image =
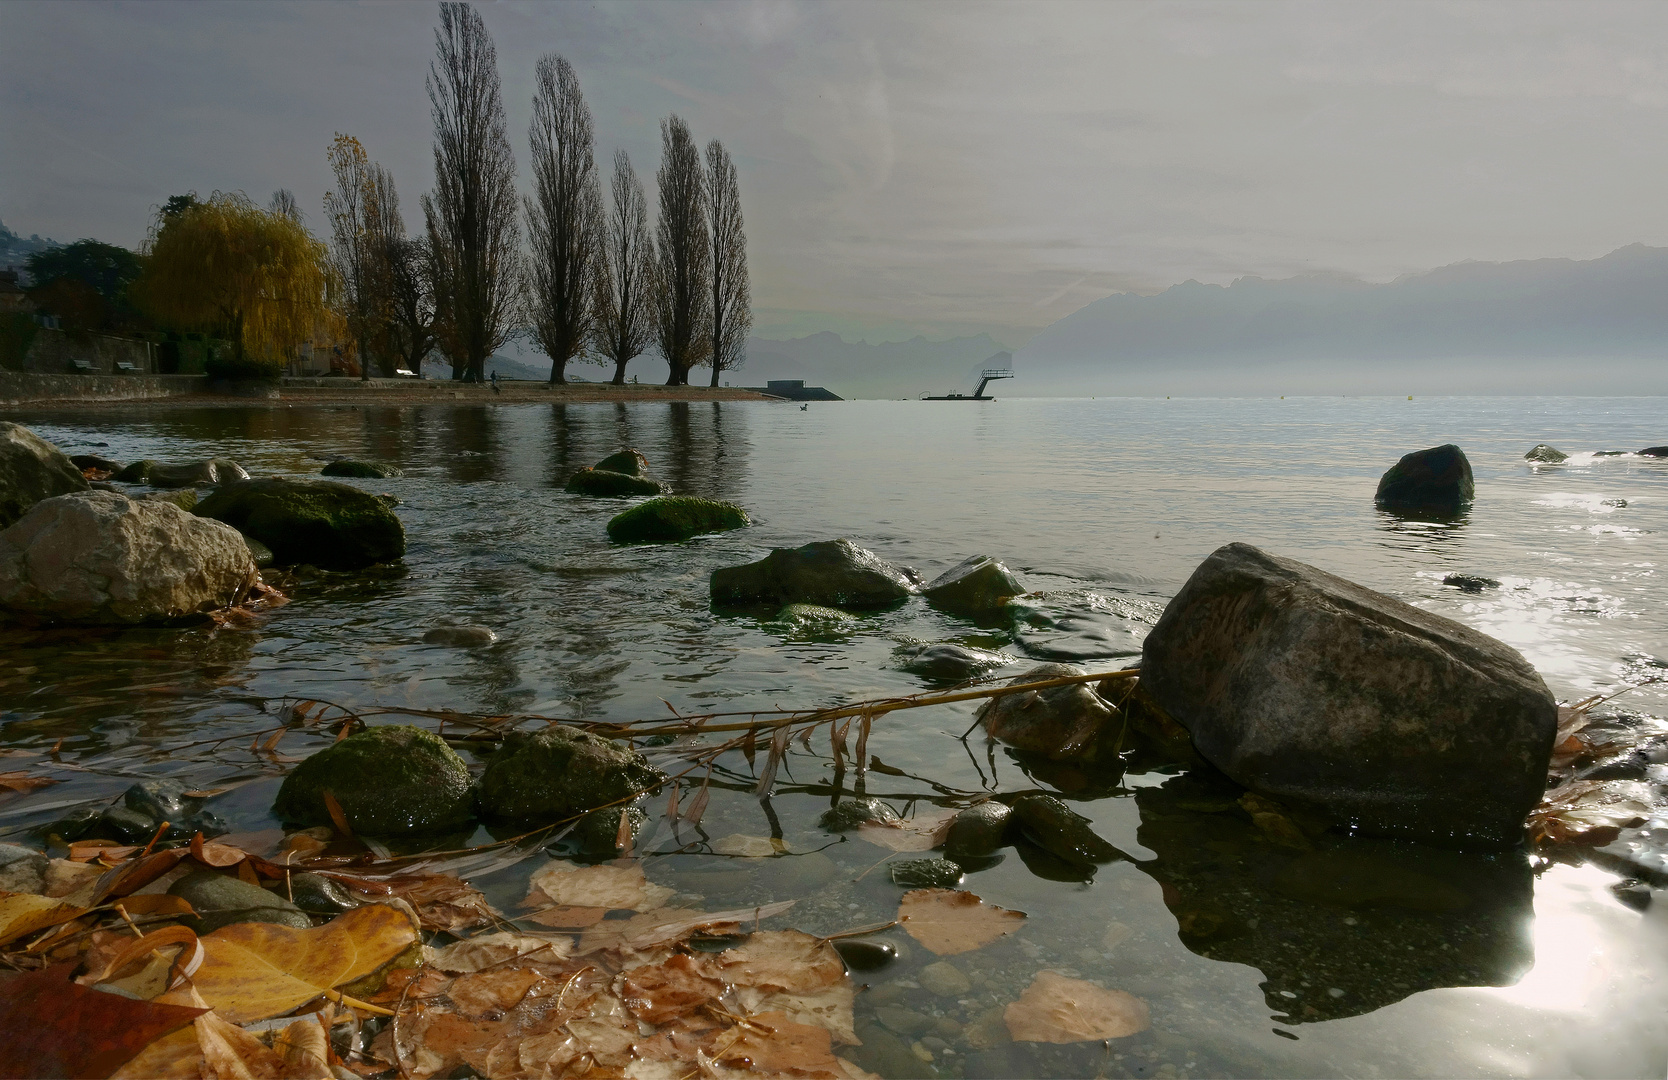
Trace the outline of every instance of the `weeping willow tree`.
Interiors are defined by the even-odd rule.
[[[298,343],[311,340],[338,321],[327,304],[331,281],[326,248],[290,216],[258,207],[241,193],[216,193],[173,214],[159,214],[146,243],[146,267],[132,288],[142,308],[158,321],[181,329],[209,332],[226,339],[232,344],[232,359],[218,361],[211,373],[232,377],[275,376]]]

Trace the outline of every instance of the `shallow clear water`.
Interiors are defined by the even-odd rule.
[[[1204,555],[1235,539],[1300,559],[1467,623],[1520,648],[1564,700],[1660,671],[1668,646],[1668,461],[1590,454],[1668,443],[1663,399],[1112,399],[1072,401],[764,403],[393,408],[127,408],[15,415],[61,448],[124,460],[232,457],[254,473],[309,473],[338,455],[393,461],[405,479],[352,482],[398,495],[410,545],[403,572],[297,579],[290,603],[254,629],[0,634],[0,750],[43,752],[63,740],[52,774],[68,782],[0,806],[0,834],[16,834],[145,776],[178,775],[199,787],[237,785],[214,804],[240,831],[271,827],[266,809],[289,760],[323,746],[328,734],[291,730],[270,754],[250,749],[279,724],[278,698],[627,720],[719,709],[817,706],[926,688],[895,665],[900,642],[955,640],[1115,667]],[[1597,868],[1467,856],[1364,842],[1296,862],[1172,775],[1027,774],[1013,758],[957,739],[972,721],[972,704],[900,713],[878,725],[869,752],[911,776],[870,775],[868,789],[907,813],[946,788],[1061,789],[1127,855],[1084,882],[1051,880],[1012,852],[963,886],[1030,917],[1019,935],[950,961],[972,977],[965,994],[939,998],[916,979],[933,957],[893,930],[907,954],[858,998],[863,1064],[884,1074],[925,1075],[914,1042],[942,1075],[1665,1075],[1668,1057],[1668,901],[1639,912],[1617,902]],[[886,850],[819,830],[833,774],[826,752],[795,746],[765,814],[740,753],[726,757],[703,828],[710,837],[779,835],[789,855],[759,860],[692,852],[649,857],[648,874],[708,908],[799,898],[784,923],[823,933],[891,918],[900,892],[885,875]],[[968,624],[914,601],[831,634],[801,634],[766,619],[711,611],[707,574],[781,547],[843,535],[929,578],[975,552],[1003,558],[1039,593],[1017,635]],[[637,446],[675,490],[742,502],[755,527],[674,546],[616,547],[602,528],[619,503],[564,494],[567,473],[623,446]],[[974,1031],[1045,967],[1137,993],[1152,1005],[1153,1031],[1104,1046],[983,1046]],[[1477,476],[1477,502],[1459,523],[1411,524],[1373,509],[1376,478],[1403,453],[1450,440],[1465,448]],[[488,625],[503,639],[476,651],[422,644],[422,633],[441,619]],[[1365,860],[1377,904],[1316,888]],[[502,906],[522,898],[529,865],[477,881]],[[1668,684],[1621,698],[1631,711],[1668,718]],[[1441,584],[1449,572],[1494,577],[1503,587],[1472,595]],[[1575,454],[1561,466],[1530,466],[1521,454],[1540,441]],[[640,850],[676,847],[662,822]]]

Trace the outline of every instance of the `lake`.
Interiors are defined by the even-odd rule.
[[[691,712],[814,707],[929,688],[899,667],[900,646],[950,640],[1115,670],[1200,560],[1221,544],[1241,540],[1315,565],[1477,628],[1520,649],[1562,701],[1642,680],[1668,666],[1668,461],[1593,454],[1668,443],[1668,412],[1661,398],[1186,399],[895,402],[232,408],[129,407],[24,412],[13,417],[68,452],[177,461],[230,456],[254,474],[305,474],[342,455],[397,463],[404,479],[350,482],[397,495],[410,546],[402,568],[285,578],[292,602],[250,629],[0,632],[0,750],[58,752],[60,785],[0,805],[0,835],[15,837],[82,802],[115,796],[137,777],[179,776],[196,788],[231,787],[212,804],[240,832],[274,827],[268,808],[289,761],[327,745],[328,732],[296,729],[263,754],[287,699],[628,721]],[[877,723],[868,750],[895,772],[869,773],[867,789],[907,815],[947,804],[944,792],[1058,790],[1127,856],[1078,881],[1014,852],[966,877],[963,887],[1028,917],[1018,934],[952,959],[967,987],[920,975],[936,959],[895,929],[903,959],[860,978],[858,1063],[889,1076],[1664,1076],[1668,1062],[1668,901],[1636,911],[1612,894],[1613,873],[1518,852],[1482,857],[1359,838],[1305,856],[1272,848],[1183,776],[1160,770],[1098,777],[1031,769],[967,731],[975,702],[897,713]],[[648,876],[707,910],[797,899],[777,924],[824,934],[894,918],[900,893],[881,863],[905,856],[817,827],[835,773],[824,741],[792,748],[768,805],[755,799],[741,752],[720,759],[701,844],[681,850],[662,819],[640,845]],[[919,601],[820,630],[710,608],[707,575],[780,547],[843,536],[929,578],[974,553],[1002,558],[1032,589],[1011,627],[975,626]],[[630,445],[678,492],[738,501],[754,516],[752,528],[669,546],[614,546],[603,528],[622,503],[565,494],[568,473]],[[991,1035],[992,1017],[1044,968],[1128,991],[1149,1003],[1152,1030],[1105,1044],[1011,1044]],[[1464,447],[1476,473],[1477,501],[1458,522],[1410,523],[1373,508],[1376,480],[1404,452],[1450,441]],[[500,642],[472,651],[422,643],[423,633],[444,619],[491,626]],[[535,860],[475,881],[503,909],[519,902]],[[1668,723],[1668,682],[1630,691],[1612,707]],[[1544,441],[1573,455],[1561,465],[1529,465],[1523,452]],[[1442,583],[1452,573],[1492,577],[1501,587],[1470,594]],[[774,838],[779,855],[745,859],[745,838]]]

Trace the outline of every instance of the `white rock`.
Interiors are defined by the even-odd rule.
[[[0,607],[16,615],[58,622],[120,624],[179,618],[236,604],[255,580],[256,568],[240,533],[221,522],[194,516],[165,501],[134,501],[121,494],[96,490],[49,498],[35,504],[18,522],[0,533]]]

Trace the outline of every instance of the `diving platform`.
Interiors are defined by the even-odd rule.
[[[1015,377],[1015,373],[1010,367],[989,367],[982,370],[980,380],[973,395],[953,394],[938,396],[923,394],[919,400],[940,401],[991,401],[996,399],[991,396],[986,396],[985,391],[988,385],[993,381]],[[1011,360],[1011,354],[1003,353],[991,358],[991,360]]]

